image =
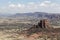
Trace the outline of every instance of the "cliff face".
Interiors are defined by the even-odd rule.
[[[45,19],[41,20],[40,21],[37,26],[37,27],[49,29],[50,27],[51,29],[49,20]]]
[[[41,20],[39,20],[41,21],[37,23],[39,24],[35,25],[29,29],[29,30],[33,29],[31,30],[35,29],[33,30],[38,29],[36,30],[43,29],[41,30],[48,29],[46,30],[51,29],[54,27],[51,27],[49,20],[45,19]]]

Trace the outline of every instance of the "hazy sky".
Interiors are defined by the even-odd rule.
[[[60,13],[60,0],[0,0],[0,13],[17,13],[30,12],[43,12],[56,13]]]

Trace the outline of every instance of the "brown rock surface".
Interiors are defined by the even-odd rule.
[[[41,20],[40,21],[37,25],[35,25],[27,30],[23,31],[23,34],[25,34],[25,37],[34,38],[42,37],[44,35],[48,35],[46,36],[51,37],[53,35],[54,36],[58,34],[59,33],[60,33],[60,31],[59,31],[60,27],[59,29],[53,29],[55,28],[51,27],[49,20],[45,19]]]

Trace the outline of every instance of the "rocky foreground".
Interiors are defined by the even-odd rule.
[[[18,30],[19,32],[19,29],[12,29],[10,30],[0,30],[0,40],[38,40],[38,38],[33,38],[33,36],[29,37],[27,37],[23,35],[19,34]],[[35,36],[36,36],[36,35],[35,34]]]
[[[0,40],[53,40],[51,39],[55,40],[59,40],[58,39],[60,40],[60,35],[60,34],[57,34],[57,35],[53,33],[53,35],[50,35],[47,33],[42,33],[44,34],[40,33],[33,33],[32,35],[28,36],[27,36],[24,34],[20,34],[19,31],[21,29],[13,29],[9,30],[0,30]],[[47,36],[49,35],[49,37]],[[41,36],[41,34],[42,34],[42,35]]]
[[[32,27],[26,30],[21,31],[20,29],[1,29],[0,32],[0,40],[60,40],[60,28],[53,28],[50,24],[48,20],[44,19],[45,20],[40,20],[40,22],[36,25],[35,25]]]

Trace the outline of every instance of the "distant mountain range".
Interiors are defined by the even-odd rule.
[[[60,14],[57,13],[53,14],[55,13],[51,13],[39,12],[35,12],[33,13],[22,13],[10,14],[4,14],[0,13],[0,17],[7,17],[14,18],[18,18],[22,17],[23,19],[25,17],[30,18],[28,17],[33,18],[43,18],[41,17],[45,18],[49,18],[50,19],[55,18],[59,18],[60,20]]]
[[[12,15],[13,14],[5,13],[0,13],[0,18],[3,17],[7,17]]]
[[[51,13],[39,12],[36,12],[32,13],[17,13],[13,15],[8,16],[14,18],[18,17],[16,18],[21,17],[30,17],[34,18],[32,17],[39,18],[43,18],[41,17],[46,18],[50,18],[48,19],[56,18],[60,18],[60,14],[57,13],[53,14],[55,13]]]

